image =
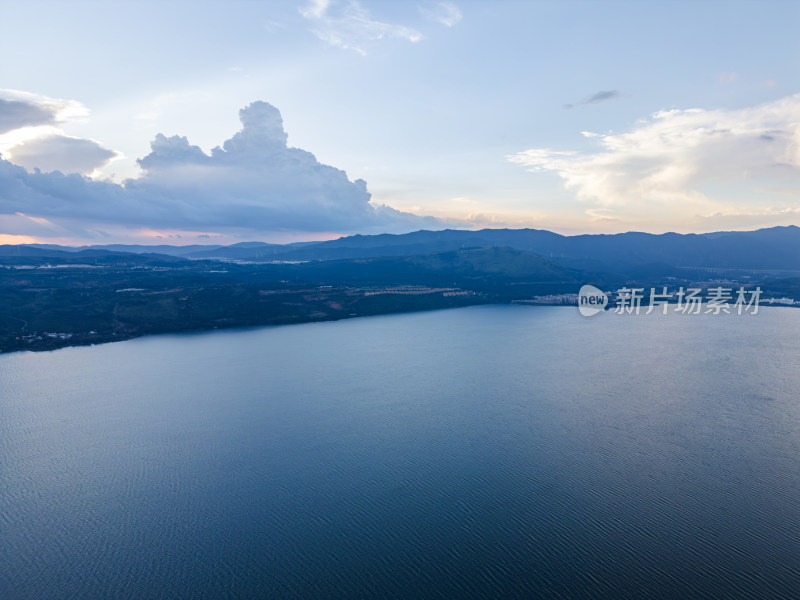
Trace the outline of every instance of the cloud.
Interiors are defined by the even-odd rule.
[[[585,101],[586,104],[592,104],[601,102],[618,97],[621,94],[615,90],[611,90],[609,91],[600,91],[594,94]]]
[[[31,93],[8,89],[0,89],[0,135],[22,128],[52,125],[77,117],[86,116],[89,112],[82,104],[72,101],[51,98]]]
[[[49,125],[55,122],[55,116],[53,112],[45,107],[29,103],[16,100],[9,100],[0,98],[0,134],[6,133],[13,130],[24,127],[42,125]]]
[[[579,106],[590,104],[596,104],[619,97],[622,94],[616,90],[609,90],[605,91],[600,91],[579,102],[576,104],[568,104],[564,105],[564,109],[570,109]]]
[[[0,151],[4,157],[31,170],[36,169],[47,171],[57,170],[90,174],[121,155],[116,151],[105,148],[94,140],[78,138],[67,135],[56,125],[64,125],[79,118],[85,117],[90,113],[80,102],[49,98],[39,95],[13,90],[0,90]]]
[[[660,111],[641,121],[628,133],[602,135],[587,134],[601,145],[601,150],[595,153],[530,149],[508,157],[510,161],[527,167],[533,172],[551,172],[557,174],[578,199],[604,209],[607,217],[616,213],[648,215],[653,218],[670,214],[705,215],[723,212],[742,212],[738,204],[751,206],[767,200],[757,187],[767,182],[797,182],[800,177],[800,93],[770,103],[738,110],[712,110],[696,109]],[[775,207],[771,194],[769,211],[781,210]]]
[[[322,19],[330,4],[330,0],[311,0],[307,6],[300,9],[300,12],[302,16],[308,19]]]
[[[369,43],[386,38],[398,38],[418,43],[422,38],[421,33],[407,26],[386,23],[373,19],[369,12],[355,0],[339,3],[328,0],[313,0],[300,9],[300,14],[312,23],[311,30],[318,38],[332,46],[355,51],[366,56],[365,46]]]
[[[93,140],[76,138],[58,134],[52,134],[47,136],[30,139],[8,149],[6,156],[15,163],[31,170],[38,168],[44,171],[57,171],[82,173],[87,175],[104,166],[114,159],[120,156],[118,152],[105,148]]]
[[[722,85],[733,83],[738,79],[739,75],[735,72],[725,72],[717,75],[717,82]]]
[[[461,21],[463,17],[462,13],[456,5],[451,2],[438,2],[430,8],[421,7],[419,9],[423,16],[430,20],[441,24],[447,27],[452,27]]]
[[[157,135],[151,144],[151,152],[138,161],[144,175],[120,185],[107,181],[95,181],[77,174],[30,172],[5,160],[0,160],[0,215],[19,213],[48,220],[65,227],[102,229],[104,224],[140,228],[238,232],[249,236],[272,232],[396,232],[443,226],[440,220],[402,212],[383,205],[373,205],[364,180],[350,181],[344,171],[319,163],[311,153],[287,146],[287,137],[279,111],[268,103],[256,102],[240,111],[242,129],[209,155],[183,137]]]

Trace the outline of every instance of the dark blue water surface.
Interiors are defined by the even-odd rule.
[[[0,356],[0,596],[3,600],[82,598],[612,598],[799,598],[800,587],[800,310],[762,308],[758,315],[579,316],[575,308],[488,306],[263,329],[153,337],[99,346]]]

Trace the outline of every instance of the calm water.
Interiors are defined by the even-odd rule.
[[[800,309],[764,309],[756,316],[579,316],[574,308],[488,306],[275,328],[145,338],[102,346],[0,356],[0,599],[109,598],[798,598],[800,575]]]

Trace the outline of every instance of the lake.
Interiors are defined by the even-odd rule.
[[[762,307],[757,315],[600,315],[584,319],[574,307],[480,306],[458,309],[289,326],[149,337],[118,343],[46,352],[0,355],[0,597],[5,600],[71,598],[593,598],[797,598],[800,577],[800,310]]]

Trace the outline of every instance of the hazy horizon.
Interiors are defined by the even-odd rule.
[[[60,244],[48,242],[39,242],[23,243],[19,245],[43,246],[83,247],[102,246],[172,246],[176,247],[189,246],[227,246],[239,244],[258,243],[280,245],[297,243],[301,244],[305,243],[310,244],[337,240],[362,234],[352,234],[322,239],[303,239],[290,242],[272,242],[255,239],[245,239],[224,243],[216,243],[208,241],[192,242],[183,242],[179,239],[162,240],[154,239],[146,243],[121,242]],[[562,234],[551,230],[532,228],[504,228],[510,230],[528,230],[547,231],[568,237],[588,235],[617,235],[632,234],[665,235],[669,234],[688,235],[692,234],[682,234],[672,231],[657,233],[638,231],[628,231],[601,233],[586,233]],[[772,226],[754,230],[748,229],[698,232],[694,235],[706,235],[726,233],[740,233],[770,229],[783,228],[798,228],[798,225]],[[444,231],[467,231],[478,232],[491,229],[505,229],[500,228],[466,229],[449,228],[440,230],[417,230],[409,233]],[[387,234],[374,234],[376,235],[404,235],[406,234]]]

